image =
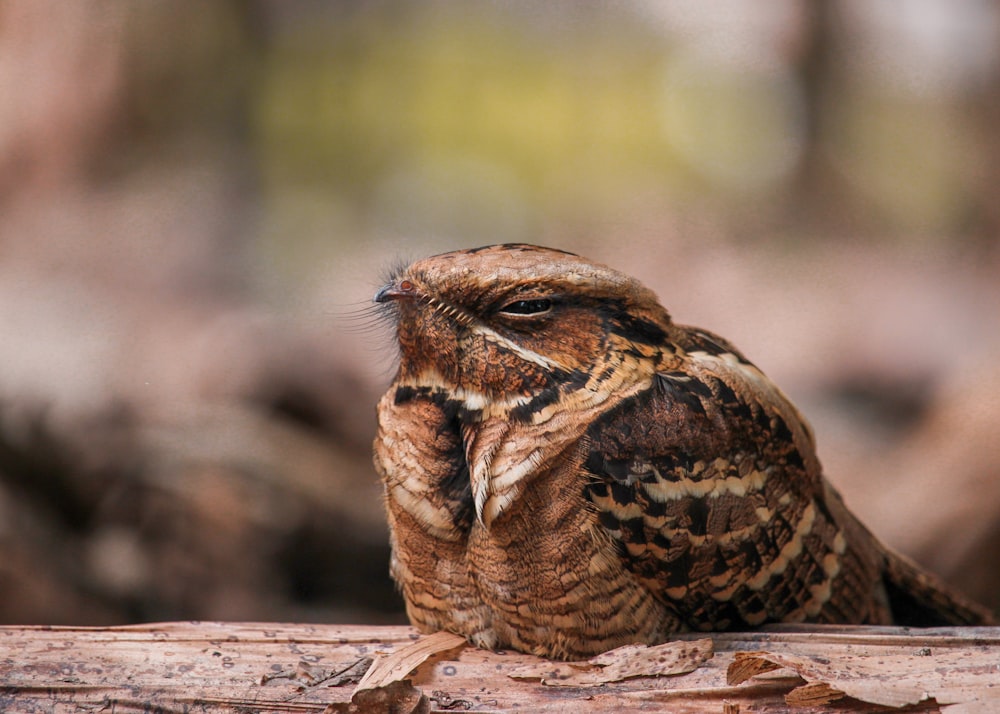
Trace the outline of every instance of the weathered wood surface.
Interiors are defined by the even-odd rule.
[[[813,711],[1000,712],[1000,628],[957,628],[911,631],[900,628],[834,627],[713,635],[715,655],[686,675],[641,677],[587,686],[553,686],[535,678],[521,679],[533,666],[542,677],[563,675],[543,660],[511,652],[485,652],[441,638],[413,659],[438,651],[407,677],[421,693],[401,687],[352,699],[359,681],[372,662],[401,651],[416,652],[420,638],[412,628],[203,622],[104,628],[56,627],[0,627],[0,712],[307,712],[384,711],[479,711],[586,712],[647,710],[686,713]]]

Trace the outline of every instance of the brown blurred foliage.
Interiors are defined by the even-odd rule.
[[[247,233],[258,200],[249,154],[245,107],[251,93],[256,35],[245,7],[238,3],[178,4],[8,2],[0,4],[0,73],[7,96],[0,126],[0,277],[3,377],[0,392],[0,620],[10,623],[101,623],[182,618],[398,621],[398,605],[388,580],[386,535],[369,453],[376,389],[340,354],[337,335],[328,329],[304,330],[283,321],[254,299],[246,274]]]
[[[167,2],[0,0],[0,622],[89,624],[184,618],[398,622],[400,605],[388,580],[386,532],[369,452],[375,399],[392,372],[390,336],[363,329],[372,316],[364,308],[384,266],[396,259],[499,240],[528,240],[577,250],[633,273],[655,288],[678,320],[716,330],[743,347],[811,416],[829,475],[877,533],[991,604],[1000,607],[1000,448],[992,434],[1000,427],[998,229],[1000,67],[983,43],[998,36],[997,12],[927,0],[889,20],[854,3],[734,3],[721,15],[686,1],[638,3],[629,11],[599,3],[460,3]],[[929,18],[948,20],[916,52],[927,64],[894,80],[886,35]]]

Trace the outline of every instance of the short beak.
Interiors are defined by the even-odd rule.
[[[393,300],[406,299],[415,297],[416,293],[412,285],[409,281],[402,281],[388,284],[379,289],[375,294],[373,298],[373,302],[378,303],[384,303]]]

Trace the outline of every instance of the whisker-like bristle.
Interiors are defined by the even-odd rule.
[[[390,304],[369,304],[349,310],[343,310],[335,312],[335,319],[344,331],[354,333],[363,333],[381,331],[389,331],[394,328],[397,320],[397,314],[394,306]]]

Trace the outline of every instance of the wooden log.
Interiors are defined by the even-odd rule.
[[[254,623],[179,622],[110,628],[58,627],[0,627],[0,712],[220,712],[247,714],[253,712],[476,711],[591,712],[647,709],[695,714],[748,712],[877,711],[933,712],[949,705],[948,713],[1000,711],[1000,628],[943,628],[924,630],[878,627],[774,628],[758,632],[713,634],[706,660],[685,675],[655,676],[655,667],[624,680],[578,686],[561,681],[566,666],[517,653],[479,651],[446,634],[431,640],[408,627],[383,627]],[[357,688],[372,663],[394,654],[381,688]],[[677,639],[690,654],[705,635],[687,635]],[[569,669],[597,671],[584,681],[599,681],[602,664],[580,664]],[[622,658],[641,656],[630,650]]]

